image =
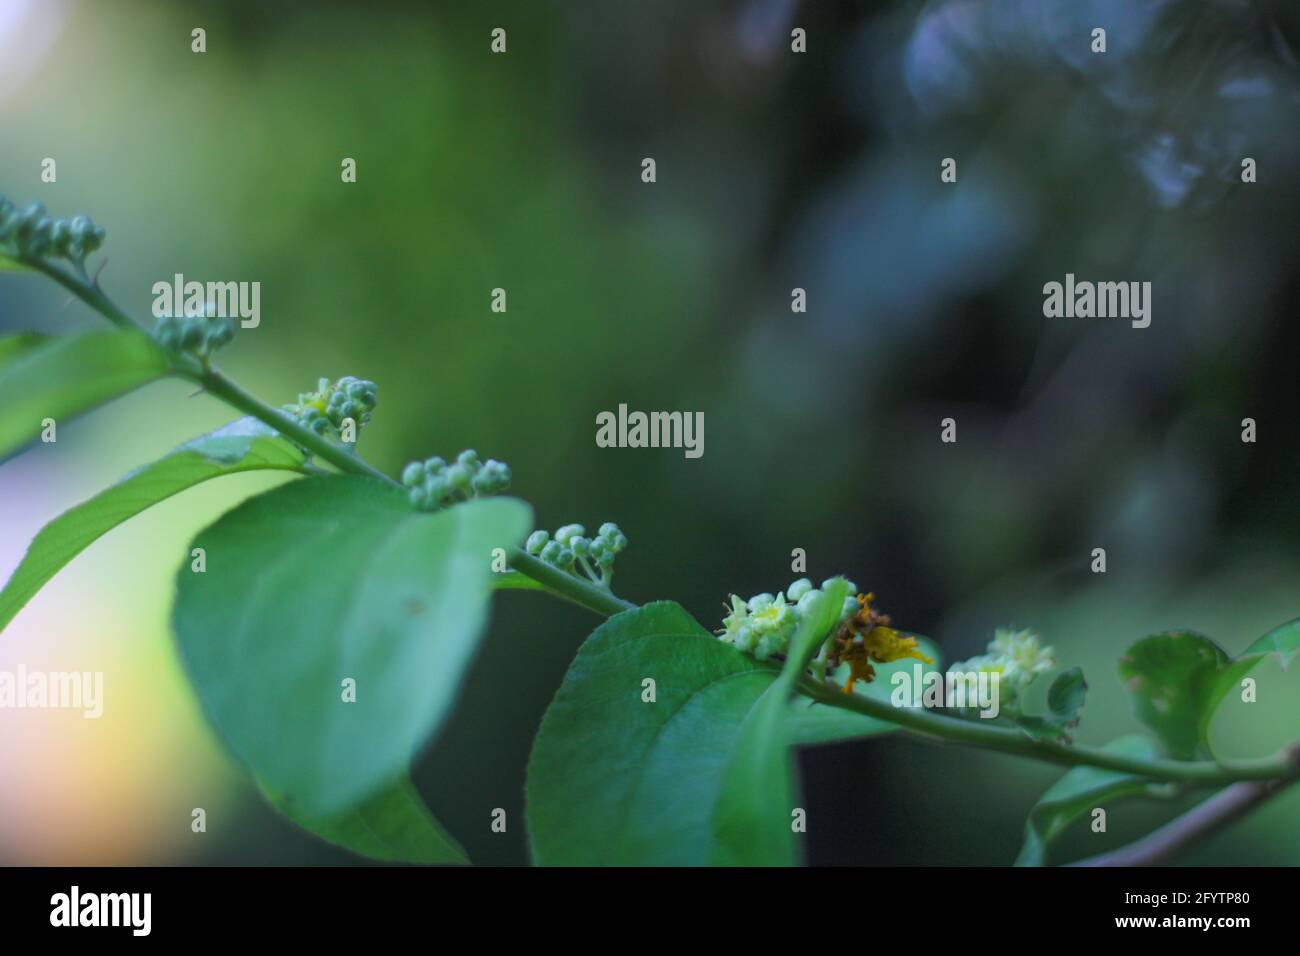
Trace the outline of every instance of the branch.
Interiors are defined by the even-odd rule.
[[[255,417],[342,471],[372,478],[398,488],[402,485],[345,448],[314,432],[244,389],[217,369],[197,362],[184,355],[169,354],[172,374],[188,379],[241,412]],[[613,595],[610,591],[552,567],[518,548],[509,551],[510,566],[516,571],[538,582],[544,589],[606,617],[637,606]],[[29,264],[63,286],[96,311],[121,328],[144,331],[143,327],[83,275],[77,275],[42,260],[32,260]]]
[[[948,741],[978,748],[1002,752],[1067,766],[1088,765],[1159,780],[1209,785],[1222,785],[1244,780],[1261,781],[1292,780],[1300,775],[1300,766],[1288,749],[1270,757],[1246,760],[1197,762],[1159,759],[1149,761],[1113,753],[1083,745],[1069,745],[1057,741],[1035,739],[1016,729],[982,725],[974,721],[934,713],[922,708],[896,707],[884,700],[844,692],[806,678],[799,685],[800,690],[820,703],[858,712],[894,724],[923,739]]]
[[[1184,814],[1139,840],[1117,850],[1082,860],[1069,865],[1088,867],[1127,867],[1156,865],[1167,861],[1184,850],[1234,822],[1295,783],[1295,779],[1239,782],[1228,787]]]

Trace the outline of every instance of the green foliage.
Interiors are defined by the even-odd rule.
[[[395,783],[382,788],[356,806],[335,815],[324,817],[307,813],[296,800],[264,791],[270,804],[299,827],[327,842],[363,856],[380,861],[428,864],[466,864],[470,862],[461,846],[431,814],[410,780],[404,776]]]
[[[252,415],[181,447],[46,525],[0,595],[0,629],[67,563],[106,532],[158,502],[211,478],[250,470],[297,472],[311,476],[247,501],[198,535],[206,566],[181,570],[173,621],[182,659],[211,724],[282,814],[323,840],[381,861],[468,863],[464,851],[430,814],[407,777],[412,761],[450,712],[484,629],[490,595],[499,588],[536,588],[604,614],[628,605],[609,590],[615,558],[629,542],[611,521],[590,538],[581,524],[532,533],[530,508],[512,499],[488,499],[510,487],[510,467],[464,450],[451,465],[439,458],[410,463],[395,483],[338,443],[348,424],[367,425],[377,405],[376,383],[351,377],[328,380],[277,412],[210,367],[210,353],[231,339],[235,323],[202,316],[164,318],[150,339],[89,280],[83,262],[104,237],[87,217],[51,220],[38,203],[19,211],[0,197],[0,271],[42,270],[116,323],[120,330],[58,338],[28,332],[0,339],[0,460],[39,434],[45,418],[62,421],[165,374],[179,375]],[[891,692],[897,671],[933,671],[938,652],[924,639],[898,631],[846,580],[835,577],[818,588],[801,578],[779,594],[732,599],[720,636],[711,635],[678,605],[664,601],[615,614],[585,641],[541,725],[527,772],[527,818],[538,863],[788,865],[797,859],[792,747],[897,730],[1077,765],[1044,794],[1029,816],[1019,864],[1042,864],[1051,840],[1098,803],[1130,795],[1167,796],[1157,778],[1205,784],[1233,779],[1289,780],[1295,771],[1287,755],[1236,764],[1182,763],[1210,753],[1207,728],[1220,701],[1261,658],[1272,654],[1283,668],[1300,652],[1300,620],[1278,627],[1234,659],[1206,637],[1186,632],[1151,636],[1132,646],[1119,665],[1138,713],[1176,760],[1158,760],[1147,739],[1121,738],[1099,751],[1070,743],[1088,692],[1081,669],[1057,670],[1054,652],[1031,631],[999,630],[984,654],[954,668],[999,674],[1004,723],[996,728],[938,713],[900,712]],[[313,453],[350,476],[320,476]],[[511,557],[511,571],[493,574],[503,554]]]
[[[52,418],[60,427],[65,420],[163,376],[168,370],[166,357],[146,335],[124,330],[90,332],[64,338],[42,339],[26,334],[4,340],[7,344],[0,348],[0,460],[5,459],[40,433],[43,419]]]
[[[714,850],[708,862],[723,865],[793,865],[794,857],[792,765],[789,752],[792,741],[791,698],[795,685],[834,627],[839,624],[849,584],[838,578],[809,605],[790,643],[788,655],[778,677],[766,689],[743,722],[734,751],[725,767],[722,787],[713,813]]]
[[[0,375],[9,363],[17,360],[42,345],[51,341],[51,337],[37,332],[24,332],[0,338]]]
[[[1164,796],[1165,788],[1152,784],[1150,779],[1131,774],[1079,765],[1071,769],[1046,791],[1031,810],[1026,822],[1024,844],[1015,862],[1017,866],[1041,866],[1046,864],[1048,847],[1073,821],[1104,804],[1135,795]],[[1105,752],[1148,760],[1156,756],[1151,741],[1143,736],[1133,735],[1116,739],[1102,748]]]
[[[1087,692],[1087,685],[1081,668],[1074,667],[1058,672],[1041,674],[1031,681],[1021,695],[1017,713],[1013,718],[1014,722],[1036,739],[1069,739],[1074,728],[1081,719]]]
[[[1150,636],[1133,644],[1121,659],[1118,670],[1131,695],[1132,706],[1138,718],[1157,734],[1170,756],[1190,761],[1199,755],[1213,756],[1208,735],[1210,722],[1225,695],[1262,659],[1271,655],[1284,669],[1300,650],[1300,619],[1282,625],[1255,641],[1235,659],[1209,638],[1192,632],[1174,632]]]
[[[717,640],[678,605],[660,601],[609,618],[583,644],[546,715],[535,742],[527,776],[527,814],[535,861],[547,865],[697,865],[737,858],[733,813],[762,817],[761,847],[743,855],[747,862],[788,863],[791,859],[779,827],[789,834],[791,807],[783,789],[744,800],[729,788],[753,786],[771,778],[773,712],[789,688],[768,693],[777,684],[778,670]],[[843,711],[799,702],[790,706],[789,745],[881,733],[894,727],[870,719],[842,720]],[[656,701],[643,702],[643,679],[655,680]]]
[[[297,481],[245,502],[200,534],[193,544],[206,550],[208,571],[199,575],[184,567],[179,576],[174,623],[182,657],[206,714],[236,756],[274,792],[293,798],[306,814],[329,817],[367,798],[401,773],[447,715],[483,629],[490,590],[491,550],[516,545],[529,531],[530,511],[522,502],[502,498],[468,503],[431,516],[412,512],[402,491],[362,477],[321,477]],[[344,702],[344,680],[355,680],[355,702]]]
[[[124,480],[65,513],[46,525],[31,543],[26,554],[0,594],[0,630],[64,566],[102,535],[157,503],[205,481],[225,475],[255,470],[298,471],[304,463],[301,451],[256,419],[244,418],[183,445],[165,457],[130,474]]]

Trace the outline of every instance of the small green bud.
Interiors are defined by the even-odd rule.
[[[465,466],[470,469],[475,468],[478,464],[478,455],[476,451],[472,449],[466,449],[457,456],[457,463]]]
[[[18,211],[11,201],[0,194],[0,242],[7,241],[12,232],[18,216]]]
[[[801,578],[793,582],[786,590],[786,595],[789,600],[796,603],[810,590],[812,590],[812,584],[810,580],[806,578]]]
[[[20,246],[25,246],[30,239],[38,223],[45,215],[45,207],[40,202],[33,202],[26,207],[18,214],[15,225],[15,236]]]
[[[50,235],[53,254],[60,256],[68,256],[71,239],[69,226],[67,220],[56,220],[53,224]]]
[[[458,491],[467,493],[471,490],[472,480],[472,473],[470,468],[459,461],[446,469],[445,477],[449,484]]]
[[[82,245],[83,249],[83,254],[87,255],[94,252],[99,249],[106,237],[106,230],[100,226],[92,226],[90,231],[83,241]]]
[[[202,320],[186,319],[182,321],[180,336],[181,349],[188,350],[196,349],[204,340],[204,329]]]
[[[568,545],[570,539],[576,536],[581,536],[585,534],[585,530],[583,526],[575,523],[563,526],[556,531],[555,536],[556,540],[564,545]]]
[[[373,410],[377,404],[377,387],[374,382],[354,379],[345,386],[347,396],[367,411]]]
[[[425,511],[433,510],[433,501],[426,486],[417,486],[409,489],[408,495],[411,505],[418,510]]]
[[[543,530],[535,530],[528,538],[525,545],[525,549],[529,554],[538,555],[549,540],[549,535],[547,531]]]
[[[750,598],[748,605],[751,611],[758,611],[770,606],[775,603],[775,595],[765,592]]]
[[[50,217],[42,217],[36,222],[26,243],[26,250],[30,255],[39,256],[47,254],[52,249],[52,233],[54,222]]]
[[[438,456],[435,456],[428,459],[424,462],[424,468],[427,475],[431,477],[441,474],[446,469],[446,463],[444,459]]]
[[[587,557],[590,552],[590,547],[591,543],[589,539],[581,536],[576,536],[569,539],[568,545],[577,559]]]
[[[156,340],[165,348],[171,350],[177,349],[179,345],[179,321],[173,316],[163,316],[158,319],[155,325],[153,334]]]
[[[742,623],[737,628],[733,636],[732,642],[736,648],[744,652],[752,653],[760,637],[749,623]]]
[[[556,565],[565,570],[572,570],[575,560],[575,556],[573,551],[566,547],[562,547],[555,561]]]
[[[804,614],[808,613],[813,603],[824,593],[818,589],[812,589],[805,592],[796,604],[796,608],[799,613]]]
[[[783,651],[788,644],[788,636],[784,642],[780,634],[775,632],[769,632],[763,634],[758,640],[753,650],[754,657],[760,661],[766,661],[775,653]]]
[[[473,479],[473,488],[476,493],[484,495],[496,494],[507,489],[510,485],[511,479],[511,472],[509,467],[503,463],[490,458]]]
[[[557,541],[550,541],[544,545],[540,553],[541,560],[551,564],[557,564],[563,548],[561,544]]]
[[[79,251],[83,250],[87,239],[95,229],[91,220],[83,214],[79,214],[72,217],[69,226],[70,237],[75,248]]]
[[[413,488],[419,485],[422,485],[425,477],[425,471],[423,465],[419,462],[411,462],[404,468],[401,478],[403,484],[409,488]]]
[[[598,535],[605,537],[612,537],[620,533],[619,527],[614,522],[606,522],[601,524],[598,530]]]
[[[207,330],[207,343],[211,351],[228,344],[234,338],[235,325],[230,317],[216,319],[209,323]]]
[[[453,495],[453,490],[445,476],[441,475],[426,480],[426,487],[429,491],[436,507],[441,507]]]

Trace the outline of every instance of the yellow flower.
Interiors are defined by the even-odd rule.
[[[859,610],[845,623],[834,639],[830,657],[834,663],[849,663],[850,674],[843,688],[844,693],[852,693],[854,684],[859,681],[871,682],[876,674],[871,662],[888,663],[907,658],[918,660],[928,664],[933,663],[932,659],[922,653],[915,638],[903,636],[889,626],[889,618],[873,610],[870,605],[875,595],[867,593],[858,595]]]
[[[904,637],[891,628],[877,626],[864,636],[863,642],[871,659],[879,663],[887,663],[906,658],[915,659],[931,665],[933,660],[920,651],[917,640],[912,637]]]

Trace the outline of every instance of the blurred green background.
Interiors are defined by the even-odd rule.
[[[1198,628],[1233,652],[1300,611],[1296,331],[1300,16],[1294,4],[1229,0],[951,0],[923,3],[307,3],[0,0],[0,192],[106,225],[104,287],[137,316],[149,315],[152,283],[172,277],[261,282],[262,327],[240,335],[222,365],[261,397],[284,403],[325,375],[375,379],[382,402],[361,451],[391,474],[409,459],[471,447],[509,462],[542,527],[617,520],[631,540],[616,586],[633,601],[673,597],[713,628],[727,593],[777,590],[789,582],[791,549],[805,548],[814,579],[847,572],[903,627],[934,636],[950,661],[976,653],[1000,623],[1032,627],[1088,675],[1091,690],[1080,739],[1096,744],[1136,728],[1113,666],[1127,643],[1154,630]],[[188,492],[114,532],[74,563],[19,616],[0,641],[0,666],[106,671],[106,716],[5,712],[0,724],[0,861],[22,863],[351,863],[283,822],[263,805],[203,725],[166,632],[172,578],[197,530],[276,479],[241,475]],[[1059,771],[1006,758],[895,739],[809,750],[801,758],[812,863],[1003,864],[1015,858],[1026,811]],[[532,735],[592,616],[532,594],[504,595],[453,722],[422,757],[416,777],[431,806],[479,863],[526,863],[521,784]],[[40,525],[136,466],[233,417],[220,403],[166,382],[88,416],[0,469],[0,574],[9,572]],[[1262,663],[1258,704],[1227,703],[1213,733],[1223,753],[1254,756],[1300,736],[1300,674]],[[1067,274],[1154,283],[1153,324],[1042,318],[1041,288]],[[619,405],[705,412],[705,454],[596,448],[594,415]],[[1300,859],[1300,793],[1290,793],[1188,857],[1195,863],[1293,863]],[[0,330],[88,328],[97,320],[47,282],[14,276],[0,281]],[[1110,813],[1110,834],[1070,833],[1059,859],[1112,848],[1177,808],[1124,806]],[[1108,53],[1088,53],[1092,27],[1108,29]],[[958,185],[939,183],[939,162],[958,159]],[[939,443],[939,420],[957,418],[958,443]],[[190,833],[190,808],[208,809],[208,833]],[[1106,575],[1087,569],[1094,546],[1108,549]],[[808,53],[789,52],[792,27],[808,30]],[[508,30],[508,54],[489,52],[492,28]],[[1258,161],[1258,183],[1239,183],[1243,156]],[[358,183],[340,183],[341,158],[357,159]],[[508,290],[508,313],[489,311],[492,288]],[[58,183],[40,183],[42,158],[57,159]],[[794,286],[808,290],[808,313],[790,313]],[[1239,441],[1245,416],[1258,420],[1258,444]],[[640,182],[641,158],[656,158],[658,182]],[[508,810],[507,833],[489,831],[492,808]],[[207,54],[189,51],[193,27],[207,30]]]

